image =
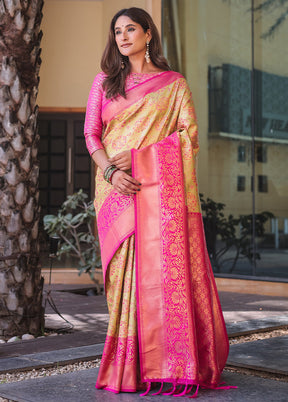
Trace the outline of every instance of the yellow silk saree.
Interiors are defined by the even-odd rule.
[[[102,143],[109,158],[125,150],[132,149],[132,175],[142,183],[141,191],[134,196],[125,196],[118,193],[103,178],[102,172],[97,171],[95,204],[105,286],[110,317],[107,335],[96,387],[116,392],[135,392],[148,383],[147,393],[153,383],[160,383],[159,395],[165,382],[172,383],[172,388],[165,394],[190,395],[193,385],[209,388],[219,388],[220,375],[225,365],[228,354],[228,339],[214,279],[206,249],[196,178],[195,160],[198,149],[197,125],[190,91],[184,78],[178,73],[167,71],[150,77],[126,91],[128,97],[106,100],[102,108],[102,119],[105,126]]]

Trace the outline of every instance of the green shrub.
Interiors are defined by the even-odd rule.
[[[200,198],[203,215],[203,220],[208,251],[212,266],[215,272],[220,272],[224,264],[228,269],[232,273],[239,259],[247,258],[252,264],[253,258],[253,251],[251,239],[253,224],[253,218],[252,214],[246,215],[241,215],[238,219],[231,215],[225,216],[224,212],[225,204],[216,202],[209,198],[205,199],[201,193]],[[255,233],[256,237],[262,237],[265,232],[265,224],[269,219],[275,217],[270,211],[265,211],[255,215]],[[233,257],[226,257],[229,250],[233,252]],[[256,252],[255,259],[260,260],[260,254]],[[237,228],[239,228],[239,234],[237,237]]]
[[[79,259],[79,275],[84,272],[89,274],[92,280],[94,280],[95,267],[101,267],[101,262],[99,244],[98,238],[95,234],[95,212],[93,202],[87,202],[88,196],[81,189],[77,193],[67,197],[67,199],[62,205],[57,215],[45,215],[43,219],[44,224],[44,228],[50,237],[54,237],[59,238],[57,256],[60,257],[66,254]]]

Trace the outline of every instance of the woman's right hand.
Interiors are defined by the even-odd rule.
[[[112,179],[112,184],[115,189],[121,194],[125,195],[129,195],[136,194],[136,192],[141,190],[140,189],[141,183],[125,172],[121,170],[118,170],[113,174]]]

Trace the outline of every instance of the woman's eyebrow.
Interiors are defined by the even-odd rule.
[[[137,26],[131,23],[127,25],[126,24],[125,28],[132,26],[134,27]],[[121,27],[115,27],[114,30],[121,29]]]

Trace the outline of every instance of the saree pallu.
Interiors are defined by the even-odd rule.
[[[190,91],[184,78],[179,73],[165,72],[153,77],[127,91],[127,99],[121,98],[116,101],[107,101],[101,113],[106,127],[102,142],[109,158],[126,149],[132,149],[132,175],[142,183],[141,190],[136,196],[125,196],[116,192],[103,179],[102,174],[97,173],[95,203],[105,286],[110,317],[108,331],[96,386],[116,392],[134,392],[143,387],[144,383],[167,382],[174,384],[171,393],[176,392],[177,385],[184,385],[184,394],[193,385],[217,389],[228,354],[228,339],[215,283],[206,248],[197,187],[195,160],[198,149],[197,128]]]

